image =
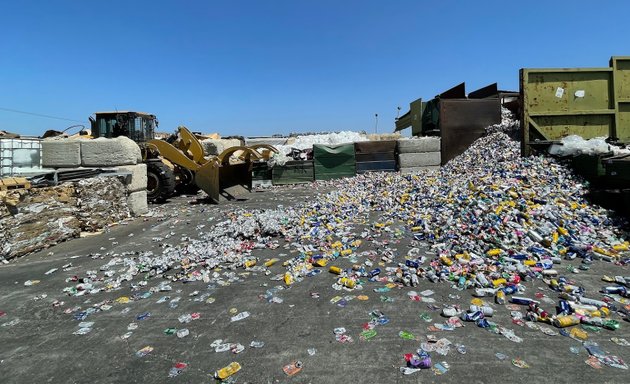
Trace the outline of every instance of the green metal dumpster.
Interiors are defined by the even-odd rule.
[[[252,163],[252,188],[262,187],[266,187],[272,185],[272,169],[268,165],[266,161]]]
[[[630,142],[630,57],[616,57],[610,59],[609,67],[593,68],[520,69],[520,91],[523,104],[521,120],[523,138],[522,143],[522,154],[529,155],[532,149],[544,149],[551,143],[569,135],[578,135],[586,139],[602,136],[623,142]]]
[[[318,144],[313,145],[314,171],[315,180],[328,180],[355,176],[356,172],[355,147],[353,143],[348,144],[343,144],[335,146],[322,145]]]
[[[300,184],[312,182],[314,180],[313,161],[311,160],[301,160],[297,161],[288,161],[283,165],[274,165],[272,168],[272,181],[273,185]]]

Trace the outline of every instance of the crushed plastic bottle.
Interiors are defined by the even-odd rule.
[[[242,368],[240,364],[237,362],[233,362],[226,366],[216,371],[215,372],[214,377],[220,380],[224,380],[238,372]]]
[[[231,317],[231,322],[234,322],[242,320],[248,318],[250,315],[250,313],[246,311],[242,312],[241,312],[236,315]]]
[[[169,371],[168,377],[171,378],[178,376],[188,367],[188,363],[178,362],[172,367]]]

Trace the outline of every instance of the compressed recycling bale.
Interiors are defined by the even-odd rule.
[[[127,202],[130,212],[134,215],[139,215],[144,214],[148,212],[147,193],[148,191],[145,190],[141,191],[133,192],[128,195]]]
[[[246,138],[244,143],[248,146],[259,144],[266,144],[274,146],[280,145],[284,145],[288,142],[286,137],[265,137],[263,138]]]
[[[42,140],[42,166],[45,168],[73,168],[81,166],[81,141],[77,140],[63,139]]]
[[[98,177],[96,178],[84,179],[74,183],[76,189],[77,205],[78,209],[76,215],[81,221],[82,231],[97,231],[107,226],[120,221],[129,217],[129,209],[127,205],[127,190],[124,184],[116,177]]]
[[[73,182],[69,182],[53,187],[34,188],[30,190],[3,191],[0,195],[0,234],[0,258],[9,259],[42,249],[74,237],[78,237],[81,231],[99,231],[106,227],[129,217],[129,208],[127,204],[127,189],[117,177],[95,177]],[[146,206],[146,190],[134,193],[144,193]],[[141,208],[138,202],[136,208],[141,213]]]
[[[399,154],[399,164],[401,168],[417,167],[432,166],[440,165],[441,161],[441,152],[427,152],[423,153],[403,153]]]
[[[204,150],[204,154],[207,156],[214,156],[218,155],[226,149],[235,146],[241,146],[242,144],[239,139],[206,139],[201,141],[202,146]]]
[[[429,170],[437,170],[441,167],[439,165],[437,166],[431,166],[417,167],[413,167],[401,168],[400,171],[403,174],[417,173]]]
[[[81,141],[81,165],[87,167],[110,167],[122,165],[133,165],[142,162],[142,156],[139,146],[132,140],[123,136],[112,139],[100,138],[92,140],[85,140]]]
[[[417,153],[432,152],[436,152],[440,151],[441,139],[438,137],[422,137],[420,138],[408,139],[404,139],[398,140],[398,152],[402,154],[405,153]]]
[[[127,184],[127,190],[130,192],[135,192],[147,189],[147,165],[143,163],[144,164],[130,165],[118,167],[116,169],[117,172],[127,172],[131,173],[131,178],[129,184]]]

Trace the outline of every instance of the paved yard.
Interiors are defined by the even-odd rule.
[[[281,263],[298,254],[281,239],[279,248],[254,250],[259,266],[268,258],[280,258],[268,271],[218,270],[225,282],[224,272],[233,272],[238,279],[225,287],[213,281],[171,282],[171,291],[152,292],[164,279],[139,274],[118,289],[85,296],[67,296],[62,289],[79,283],[65,280],[85,276],[90,269],[103,279],[101,268],[116,253],[150,251],[160,254],[167,244],[176,245],[198,236],[200,223],[208,226],[225,218],[222,213],[235,208],[273,208],[307,201],[316,191],[306,188],[290,188],[256,193],[249,200],[228,203],[219,207],[198,203],[191,197],[180,197],[156,209],[166,215],[137,219],[98,236],[72,240],[0,267],[0,311],[7,313],[0,318],[0,375],[2,383],[214,383],[213,372],[235,360],[243,368],[232,377],[237,383],[390,383],[433,382],[470,383],[527,382],[628,383],[629,371],[605,366],[598,370],[584,363],[589,354],[576,340],[560,335],[547,335],[540,330],[513,324],[508,307],[493,304],[496,313],[490,320],[511,329],[524,340],[519,344],[470,323],[450,331],[429,330],[433,324],[446,322],[439,312],[443,304],[471,305],[471,290],[458,291],[446,283],[433,283],[422,279],[417,287],[395,287],[387,292],[378,292],[386,283],[365,281],[362,291],[334,291],[335,276],[322,267],[322,272],[274,293],[275,303],[261,297],[268,290],[285,283],[272,279],[286,270]],[[405,365],[404,354],[415,352],[429,335],[452,342],[448,355],[431,352],[432,361],[449,369],[441,375],[430,369],[403,376],[398,368]],[[404,262],[403,256],[412,245],[409,236],[398,237],[385,232],[374,241],[364,240],[352,259],[341,257],[332,263],[345,269],[364,261],[363,251],[375,250],[378,255],[394,250],[398,262]],[[579,261],[563,262],[556,268],[585,287],[592,297],[601,298],[602,275],[629,275],[628,269],[596,261],[590,270],[574,274],[566,272],[567,265],[579,266]],[[612,343],[611,337],[630,339],[630,323],[621,321],[620,330],[588,331],[589,340],[596,341],[603,350],[628,361],[630,348]],[[359,337],[373,310],[382,312],[391,321],[375,327],[376,335],[367,341]],[[539,292],[556,302],[558,296],[540,280],[525,283],[527,297]],[[94,322],[90,333],[75,336],[81,321],[74,317],[94,305],[104,309],[85,317],[84,322]],[[214,340],[244,345],[241,353],[215,352]],[[434,290],[435,303],[409,300],[410,291]],[[302,371],[289,378],[283,371],[283,366],[297,360],[303,363]],[[333,330],[343,326],[354,341],[343,343],[336,340]],[[169,378],[169,370],[180,362],[188,365],[178,376]],[[164,333],[169,328],[190,330],[186,337]],[[181,324],[179,316],[198,313],[200,318]],[[231,317],[246,310],[251,316],[232,323]],[[518,357],[530,366],[520,369],[511,363]],[[417,340],[401,339],[399,331],[411,332]],[[139,358],[137,352],[148,345],[154,350]],[[249,347],[252,340],[265,343],[261,348]],[[347,296],[343,302],[330,303],[336,296]],[[465,345],[466,354],[457,352],[455,345]],[[496,352],[509,356],[504,360],[497,359]],[[553,304],[543,304],[553,314]],[[28,280],[41,281],[25,287]],[[59,270],[46,275],[53,267]],[[138,328],[129,330],[131,322]],[[55,307],[54,300],[64,303]],[[171,277],[179,271],[169,271]]]

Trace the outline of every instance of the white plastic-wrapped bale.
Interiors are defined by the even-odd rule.
[[[112,167],[122,165],[133,165],[142,162],[142,156],[139,146],[132,140],[123,136],[121,136],[113,139],[101,138],[90,140],[85,140],[81,141],[81,165],[85,167]]]
[[[133,192],[142,191],[147,189],[147,165],[143,163],[144,164],[130,165],[117,167],[116,170],[118,172],[127,172],[131,173],[131,177],[129,182],[126,186],[129,192]]]
[[[274,146],[281,145],[285,145],[287,141],[287,137],[266,137],[262,138],[246,138],[244,143],[248,146],[259,144],[265,144]]]
[[[73,168],[81,166],[81,140],[63,139],[48,139],[42,141],[41,145],[42,164],[43,168]]]
[[[127,204],[132,215],[140,215],[144,214],[148,212],[147,193],[145,189],[140,191],[132,192],[128,194],[127,200]]]
[[[419,137],[421,138],[406,139],[402,139],[398,140],[398,152],[402,154],[407,153],[439,152],[441,149],[441,139],[438,137]]]
[[[441,162],[441,152],[426,152],[422,153],[403,153],[399,154],[399,164],[400,168],[420,167],[431,166],[439,166]]]

